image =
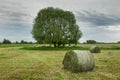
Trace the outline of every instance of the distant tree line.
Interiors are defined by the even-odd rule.
[[[84,44],[106,44],[106,42],[98,42],[94,40],[86,40],[88,41],[84,42]],[[115,43],[120,44],[120,41],[116,42],[111,42],[107,44],[114,44]]]
[[[120,44],[120,41],[116,42]]]
[[[22,40],[20,42],[16,41],[17,42],[11,42],[10,40],[6,39],[5,39],[1,42],[0,43],[3,44],[33,44],[33,42],[29,42]]]
[[[1,42],[0,43],[1,44],[33,44],[37,42],[30,42],[22,40],[19,42],[20,41],[13,42],[9,41],[11,40],[5,39]],[[94,40],[86,40],[88,41],[84,42],[84,44],[107,44],[104,42],[98,42]],[[120,41],[116,42],[113,42],[119,44],[120,44]],[[108,43],[111,44],[113,43]],[[71,41],[71,43],[72,43],[72,42]],[[68,44],[69,44],[69,43],[68,42]]]
[[[87,40],[86,43],[89,44],[95,44],[98,43],[94,40]]]
[[[5,44],[11,44],[11,41],[7,39],[4,39],[2,43]]]

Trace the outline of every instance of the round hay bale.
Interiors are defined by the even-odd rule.
[[[93,53],[100,53],[100,47],[96,46],[92,46],[90,49],[90,52]]]
[[[64,69],[66,69],[73,72],[78,72],[91,71],[94,67],[95,65],[94,58],[90,52],[88,51],[73,50],[72,51],[68,51],[65,55],[64,59],[63,60]]]

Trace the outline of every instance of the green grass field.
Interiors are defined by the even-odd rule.
[[[76,73],[72,73],[68,71],[63,69],[62,61],[67,50],[47,50],[27,50],[19,49],[26,46],[33,46],[31,45],[15,45],[10,44],[12,45],[0,45],[0,80],[120,80],[120,50],[102,50],[100,54],[93,54],[95,59],[95,63],[96,65],[93,71],[89,72]],[[118,44],[98,44],[99,46],[109,48],[109,47],[113,47],[115,46],[120,47],[120,45]],[[78,46],[88,47],[87,48],[91,46],[92,45],[82,44]]]

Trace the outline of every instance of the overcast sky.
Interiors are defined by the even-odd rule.
[[[1,41],[5,38],[10,40],[14,42],[15,41],[19,41],[23,40],[30,41],[34,41],[33,37],[32,39],[31,31],[33,26],[33,20],[37,14],[39,10],[43,9],[41,8],[52,7],[57,7],[66,10],[72,11],[75,15],[77,22],[77,23],[80,27],[81,30],[83,34],[83,37],[78,41],[83,42],[90,39],[102,42],[115,42],[120,41],[120,0],[0,0],[0,41]]]

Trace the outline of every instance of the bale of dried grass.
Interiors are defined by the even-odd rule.
[[[65,55],[64,59],[63,60],[64,69],[66,69],[73,72],[82,72],[89,71],[93,70],[93,69],[95,65],[94,58],[92,54],[88,51],[73,50],[72,51],[68,51]]]
[[[90,49],[90,52],[93,53],[100,53],[100,47],[96,46],[92,46]]]

